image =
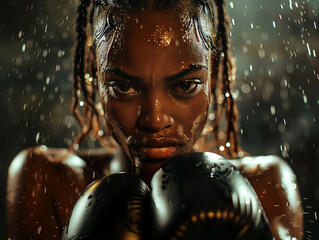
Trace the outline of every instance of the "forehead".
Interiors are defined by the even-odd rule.
[[[174,10],[167,10],[156,13],[149,12],[141,13],[132,13],[125,16],[124,17],[122,26],[124,31],[122,32],[127,36],[133,36],[137,34],[140,36],[144,35],[144,39],[151,43],[153,43],[149,41],[151,37],[156,38],[160,38],[168,34],[172,37],[176,38],[183,37],[187,32],[186,21],[184,21],[182,16],[177,14]]]
[[[149,65],[165,67],[165,69],[174,68],[179,64],[179,68],[187,67],[190,64],[202,64],[207,65],[209,51],[205,49],[201,38],[199,37],[198,30],[192,22],[188,23],[182,15],[173,10],[167,10],[155,13],[151,12],[131,13],[122,16],[115,28],[114,37],[111,48],[107,53],[108,65],[120,67],[123,65],[128,68],[136,69],[141,68],[145,68],[145,65]],[[97,50],[103,53],[103,44],[101,44],[102,49]]]

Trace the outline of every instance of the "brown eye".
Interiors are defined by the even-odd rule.
[[[192,91],[196,89],[197,85],[196,83],[188,82],[184,82],[178,86],[177,89],[182,90],[180,91],[188,92]]]
[[[128,83],[117,83],[117,84],[113,86],[114,90],[118,92],[119,93],[124,94],[128,94],[135,93],[136,91],[135,89],[131,87]]]
[[[176,94],[189,94],[196,93],[196,91],[198,88],[198,86],[202,84],[202,81],[199,79],[196,79],[192,80],[186,80],[178,84],[172,92],[174,92]]]
[[[140,93],[137,89],[134,88],[131,84],[127,82],[123,82],[113,81],[108,84],[108,88],[110,96],[119,99],[124,99],[128,97],[134,96]]]

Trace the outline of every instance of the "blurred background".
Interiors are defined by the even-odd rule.
[[[239,124],[241,144],[246,151],[256,155],[276,154],[283,157],[291,166],[296,173],[303,203],[305,223],[305,239],[319,239],[319,227],[317,215],[319,215],[319,63],[317,55],[319,55],[319,0],[237,0],[226,1],[231,23],[232,51],[237,63],[237,82],[235,88],[235,95],[240,114]],[[77,1],[6,0],[1,2],[0,15],[0,143],[0,239],[7,239],[7,228],[5,222],[5,193],[7,170],[11,160],[22,149],[41,144],[53,147],[65,148],[69,145],[79,129],[71,114],[70,107],[72,95],[72,61],[74,38],[74,29]],[[88,140],[84,147],[95,147],[94,141]]]

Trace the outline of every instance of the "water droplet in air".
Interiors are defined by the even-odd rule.
[[[35,139],[36,143],[38,143],[40,135],[40,133],[39,131],[36,135]]]

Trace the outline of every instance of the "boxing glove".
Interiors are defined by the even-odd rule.
[[[104,239],[119,240],[129,239],[134,240],[142,239],[144,205],[145,199],[149,198],[149,190],[146,184],[136,176],[126,173],[116,173],[98,180],[88,186],[81,195],[73,209],[67,224],[63,231],[62,236],[62,240],[75,240],[79,239],[84,240],[100,240]]]
[[[160,169],[155,174],[151,182],[151,198],[150,209],[153,225],[152,227],[153,231],[151,239],[206,240],[249,239],[257,239],[262,240],[273,239],[268,223],[259,200],[247,179],[240,174],[236,167],[218,155],[211,153],[191,153],[173,158],[162,165]]]

